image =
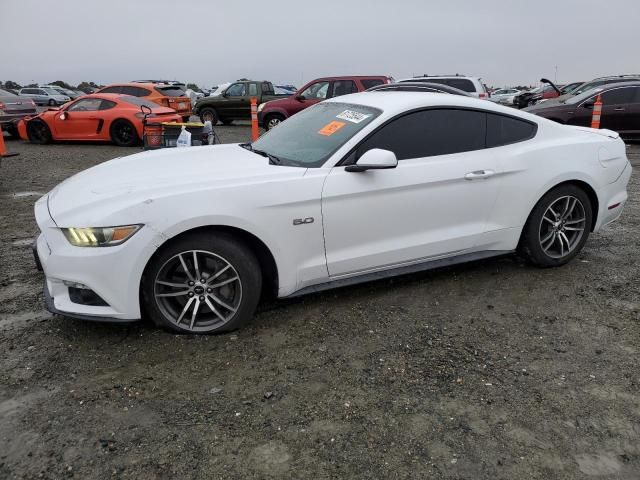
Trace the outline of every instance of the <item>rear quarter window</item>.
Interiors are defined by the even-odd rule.
[[[467,79],[452,78],[447,80],[447,84],[452,87],[459,89],[466,92],[475,93],[476,89],[472,81]]]
[[[533,123],[511,117],[497,114],[487,113],[487,124],[486,147],[489,148],[501,146],[529,140],[535,136],[537,129],[537,125]]]

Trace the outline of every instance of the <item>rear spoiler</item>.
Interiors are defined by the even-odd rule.
[[[611,130],[605,129],[595,129],[587,127],[577,126],[570,126],[574,129],[588,133],[596,134],[614,139],[620,138],[620,135],[616,132]]]

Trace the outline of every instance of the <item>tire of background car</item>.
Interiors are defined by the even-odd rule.
[[[205,107],[200,110],[199,115],[201,122],[203,123],[206,121],[211,121],[212,125],[213,126],[217,125],[218,121],[218,116],[216,110],[209,107]]]
[[[118,119],[111,124],[110,131],[110,137],[113,143],[119,146],[123,146],[128,147],[137,145],[140,140],[137,132],[133,124],[127,120],[123,119]]]
[[[552,189],[541,198],[531,212],[523,229],[518,248],[519,253],[525,257],[530,263],[540,267],[554,267],[564,265],[576,256],[582,249],[588,238],[592,226],[593,208],[589,197],[583,189],[573,184],[563,184]]]
[[[54,106],[56,105],[56,101],[52,99],[51,98],[48,102],[49,107],[50,106]]]
[[[39,119],[35,119],[27,122],[27,134],[30,142],[40,144],[42,145],[50,143],[52,140],[52,135],[50,130],[47,124],[43,121]]]
[[[277,113],[273,113],[267,115],[264,120],[264,129],[268,131],[276,126],[280,123],[285,120],[285,117],[281,114]]]
[[[183,115],[182,120],[184,123],[188,123],[190,120],[190,116],[184,116]]]
[[[220,120],[222,124],[227,126],[232,124],[233,122],[233,120],[231,119],[222,119]]]
[[[235,330],[252,318],[261,295],[262,275],[259,262],[251,250],[237,238],[225,233],[197,232],[180,237],[161,247],[146,267],[141,282],[141,295],[142,309],[156,325],[175,332],[204,334],[225,332]]]
[[[16,126],[12,124],[3,128],[3,131],[7,132],[10,137],[14,139],[19,139],[19,133]]]

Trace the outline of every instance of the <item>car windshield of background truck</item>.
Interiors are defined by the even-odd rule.
[[[265,134],[251,145],[254,150],[262,151],[277,157],[283,164],[310,168],[322,166],[327,159],[351,138],[383,112],[374,108],[352,104],[328,102],[330,103],[321,103],[300,112],[280,124]]]

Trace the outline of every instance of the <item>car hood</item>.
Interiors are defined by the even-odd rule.
[[[549,111],[563,111],[566,109],[567,105],[563,103],[557,102],[553,99],[536,104],[523,109],[523,111],[536,114]]]
[[[236,185],[274,181],[284,177],[304,175],[306,168],[271,165],[266,158],[233,144],[184,148],[175,148],[144,152],[108,161],[74,175],[57,186],[49,194],[49,213],[59,226],[78,226],[69,224],[90,215],[94,220],[106,217],[111,213],[153,202],[157,198],[169,196],[179,196],[190,192],[223,188],[228,189]]]

